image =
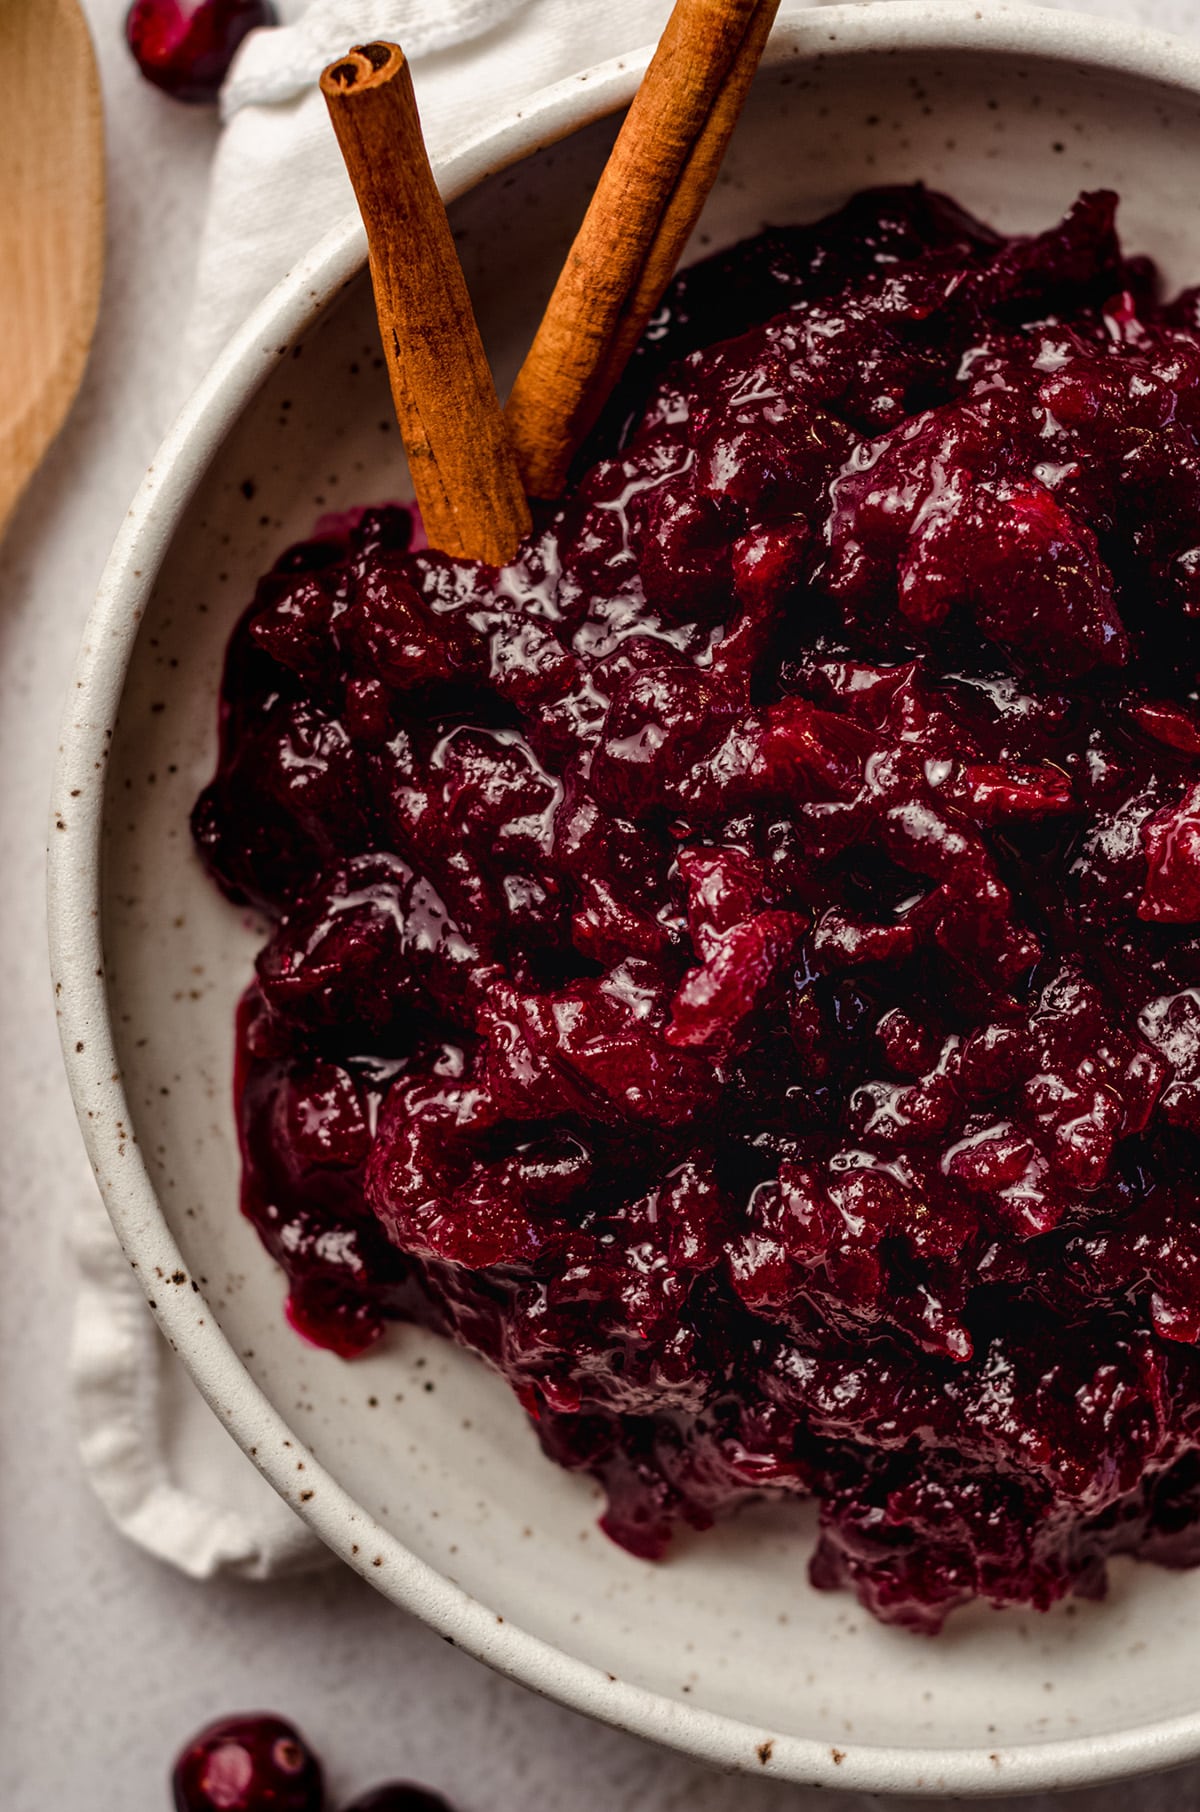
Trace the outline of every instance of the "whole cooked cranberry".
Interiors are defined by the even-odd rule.
[[[410,1783],[397,1782],[383,1784],[359,1795],[343,1812],[452,1812],[448,1802],[440,1795]]]
[[[134,0],[126,17],[126,39],[143,75],[174,98],[186,102],[211,102],[215,99],[240,43],[252,29],[277,23],[272,0]]]
[[[325,1802],[321,1764],[293,1725],[270,1713],[254,1713],[217,1721],[198,1732],[179,1755],[172,1776],[176,1812],[321,1812]]]

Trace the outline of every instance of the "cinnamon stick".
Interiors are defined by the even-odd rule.
[[[366,228],[375,301],[396,414],[406,448],[415,493],[430,544],[449,553],[501,564],[511,561],[530,526],[530,514],[447,217],[428,161],[408,65],[398,45],[374,43],[356,47],[324,71],[320,83]]]
[[[678,0],[626,118],[505,410],[523,480],[531,496],[552,497],[561,492],[573,454],[595,421],[659,301],[712,187],[772,26],[780,0]]]

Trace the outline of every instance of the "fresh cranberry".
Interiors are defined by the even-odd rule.
[[[237,1099],[245,1211],[288,1277],[288,1316],[306,1337],[350,1358],[398,1319],[418,1319],[479,1354],[510,1383],[552,1459],[602,1483],[605,1531],[636,1555],[658,1557],[680,1523],[701,1529],[761,1494],[820,1500],[816,1584],[851,1589],[879,1618],[929,1631],[970,1599],[1043,1607],[1071,1592],[1096,1595],[1111,1555],[1200,1562],[1200,335],[1200,289],[1164,303],[1151,265],[1122,254],[1111,193],[1086,194],[1046,233],[1007,240],[924,188],[875,190],[815,226],[775,230],[681,274],[587,453],[584,476],[503,573],[429,549],[394,507],[330,517],[265,575],[227,651],[218,767],[192,818],[197,844],[220,886],[274,921],[238,1019]]]
[[[384,1784],[359,1795],[345,1808],[343,1812],[452,1812],[451,1805],[441,1796],[417,1785],[402,1782]]]
[[[174,98],[186,102],[210,102],[215,100],[239,45],[251,30],[276,23],[277,15],[270,0],[133,0],[126,19],[126,39],[143,75]]]
[[[293,1725],[271,1714],[259,1713],[217,1721],[197,1733],[179,1755],[174,1768],[172,1780],[176,1812],[322,1812],[324,1797],[322,1770],[317,1759]]]

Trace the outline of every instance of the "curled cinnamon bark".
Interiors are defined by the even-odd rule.
[[[430,544],[449,553],[500,564],[510,562],[530,525],[530,514],[448,220],[426,152],[408,65],[398,45],[380,42],[357,47],[326,69],[320,83],[366,227],[377,313],[395,409],[408,456],[415,494]]]

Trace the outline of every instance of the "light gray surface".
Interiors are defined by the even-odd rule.
[[[68,1104],[48,1000],[42,922],[42,830],[56,720],[76,640],[116,522],[180,397],[172,365],[188,289],[214,129],[210,116],[174,107],[138,84],[119,41],[124,0],[87,0],[101,55],[111,142],[110,264],[97,353],[81,404],[0,553],[0,875],[0,995],[8,1037],[0,1052],[0,1593],[4,1634],[0,1697],[0,1805],[8,1812],[154,1812],[169,1805],[165,1775],[174,1746],[197,1724],[223,1710],[269,1704],[299,1719],[325,1754],[335,1790],[345,1795],[375,1779],[402,1772],[441,1786],[467,1812],[671,1812],[753,1812],[831,1804],[827,1797],[718,1778],[542,1703],[452,1652],[344,1573],[274,1586],[192,1585],[148,1560],[113,1535],[78,1475],[64,1367],[73,1281],[64,1246],[71,1195],[89,1187]],[[1200,1771],[1060,1801],[1093,1812],[1175,1812],[1200,1803]]]

